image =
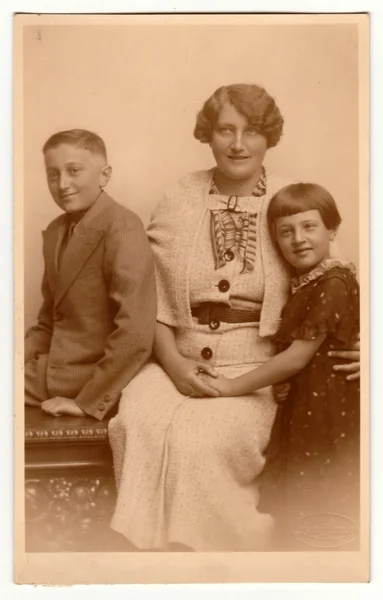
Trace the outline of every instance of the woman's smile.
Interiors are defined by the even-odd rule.
[[[221,183],[243,182],[247,181],[250,193],[259,179],[267,146],[267,139],[258,132],[245,116],[241,114],[229,103],[225,103],[219,113],[210,144],[215,158],[220,175]]]
[[[305,256],[310,252],[311,248],[302,248],[295,250],[294,253],[295,254],[302,257]]]

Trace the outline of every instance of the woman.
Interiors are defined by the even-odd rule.
[[[123,392],[118,414],[110,423],[109,434],[114,457],[118,496],[112,527],[140,549],[188,548],[197,551],[250,551],[264,548],[272,527],[272,518],[256,510],[259,497],[257,477],[264,467],[264,455],[275,413],[272,390],[267,388],[246,396],[221,398],[214,388],[214,379],[218,372],[231,378],[245,373],[271,356],[275,350],[268,338],[276,332],[290,280],[269,236],[266,216],[269,199],[289,181],[266,172],[263,163],[266,152],[277,144],[282,134],[283,118],[273,99],[259,86],[242,84],[219,88],[205,103],[197,118],[194,134],[199,141],[210,144],[217,166],[213,169],[190,174],[171,187],[155,211],[148,232],[156,262],[158,301],[158,311],[154,350],[158,363],[149,363]]]

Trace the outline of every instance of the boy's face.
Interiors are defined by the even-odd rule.
[[[335,232],[327,229],[318,210],[311,210],[293,215],[278,218],[275,223],[275,232],[277,242],[285,259],[296,269],[298,273],[305,273],[313,268],[323,260],[329,257],[330,249],[330,243],[334,238]]]
[[[85,149],[76,147],[69,144],[62,144],[57,147],[48,150],[45,154],[45,163],[48,185],[51,195],[58,206],[67,213],[72,214],[86,210],[92,206],[99,196],[103,187],[109,182],[111,168],[105,164],[105,160],[102,156]]]

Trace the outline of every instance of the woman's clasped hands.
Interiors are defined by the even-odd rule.
[[[212,367],[195,360],[180,356],[172,365],[169,374],[173,382],[179,391],[186,396],[193,397],[216,397],[221,395],[219,389],[216,389],[215,382],[219,375],[217,371]]]

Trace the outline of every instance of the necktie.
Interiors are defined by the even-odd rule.
[[[73,221],[69,221],[67,228],[62,240],[59,251],[58,265],[58,269],[60,270],[62,263],[63,257],[67,248],[69,242],[73,234],[76,224],[77,223]]]

